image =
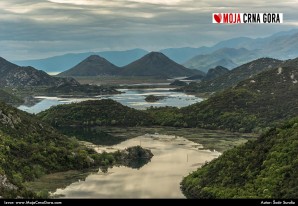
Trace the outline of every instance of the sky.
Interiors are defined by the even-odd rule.
[[[270,0],[151,0],[0,0],[0,56],[10,60],[38,59],[68,53],[74,53],[94,51],[126,50],[136,48],[140,48],[150,51],[156,51],[166,48],[211,46],[219,41],[242,36],[254,38],[269,36],[277,32],[298,28],[298,0],[286,0],[280,1]],[[225,13],[228,12],[239,12],[243,13],[266,12],[284,13],[284,24],[238,24],[234,25],[222,24],[212,24],[212,13]]]

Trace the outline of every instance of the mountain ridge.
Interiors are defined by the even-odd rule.
[[[13,61],[16,63],[23,66],[27,66],[29,65],[39,69],[41,69],[47,72],[62,72],[67,70],[77,65],[86,58],[91,55],[98,55],[106,59],[111,62],[118,67],[126,65],[148,53],[148,51],[141,49],[130,49],[132,50],[118,51],[110,51],[96,52],[74,53],[70,53],[66,54],[42,59],[31,60]]]
[[[278,32],[266,37],[259,38],[239,37],[221,41],[210,47],[203,46],[198,48],[189,47],[173,48],[167,48],[160,50],[160,51],[179,64],[183,64],[192,58],[198,55],[204,55],[209,54],[226,47],[231,47],[235,49],[244,48],[256,53],[255,59],[267,56],[267,57],[280,59],[284,60],[298,56],[298,30],[294,28],[294,30]],[[121,51],[88,52],[73,54],[67,54],[41,59],[33,60],[13,61],[13,62],[22,66],[27,66],[29,65],[47,72],[61,72],[73,67],[81,61],[91,55],[96,54],[105,58],[117,66],[124,66],[140,58],[149,52],[142,49],[131,49],[133,50]],[[245,60],[239,63],[233,62],[238,65],[253,59],[243,59]],[[224,66],[226,65],[211,65],[208,69],[217,66]],[[224,61],[232,61],[227,59]]]
[[[226,89],[226,88],[234,86],[241,81],[242,81],[248,78],[261,72],[278,66],[283,63],[283,61],[275,59],[269,58],[260,58],[244,64],[237,67],[218,77],[214,79],[197,83],[192,83],[185,87],[180,89],[181,91],[192,92],[197,92],[201,93],[208,92],[214,92]]]
[[[35,68],[31,67],[21,67],[8,61],[1,57],[0,62],[0,86],[18,87],[29,86],[54,86],[66,83],[76,84],[80,84],[77,81],[71,78],[65,78],[53,77],[49,75],[45,72],[41,70],[36,70]]]

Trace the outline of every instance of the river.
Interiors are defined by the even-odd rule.
[[[47,109],[53,106],[75,102],[79,102],[89,100],[112,99],[119,102],[124,105],[137,109],[145,109],[152,106],[157,107],[167,106],[182,107],[202,101],[202,99],[193,95],[189,95],[181,92],[177,92],[169,91],[173,88],[151,88],[149,89],[119,89],[119,91],[124,92],[120,94],[95,96],[91,98],[78,98],[66,97],[68,98],[60,97],[36,96],[35,98],[41,101],[32,106],[21,105],[17,108],[30,113],[38,113]],[[166,98],[156,102],[146,102],[145,99],[147,95],[165,96]]]
[[[195,170],[207,161],[209,161],[219,156],[220,152],[203,149],[202,145],[188,140],[182,137],[156,134],[147,134],[123,142],[112,147],[96,146],[92,146],[99,152],[106,151],[108,152],[126,148],[130,146],[140,145],[151,150],[154,155],[150,162],[139,169],[134,169],[126,167],[114,167],[110,169],[105,174],[100,170],[96,173],[91,174],[84,180],[78,181],[64,188],[57,189],[54,195],[62,195],[66,198],[184,198],[180,188],[180,183],[183,177]]]

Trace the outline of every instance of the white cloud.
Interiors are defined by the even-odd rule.
[[[82,5],[97,5],[98,3],[98,1],[94,0],[47,0],[50,2],[56,3],[67,4]]]

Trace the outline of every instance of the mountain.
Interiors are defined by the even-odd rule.
[[[219,65],[224,66],[228,68],[233,68],[236,66],[255,59],[263,57],[268,57],[286,60],[284,59],[295,58],[298,54],[298,29],[292,29],[294,30],[279,32],[274,34],[270,36],[261,38],[257,38],[239,37],[222,41],[210,47],[204,47],[194,48],[190,47],[174,48],[170,48],[161,50],[161,52],[168,56],[168,57],[181,64],[184,64],[194,57],[199,55],[203,55],[215,53],[219,51],[224,48],[230,48],[239,49],[244,48],[254,53],[253,56],[255,57],[252,59],[249,55],[246,60],[244,55],[240,62],[235,61],[229,58],[218,59],[222,61],[222,63],[215,63],[205,67],[205,69],[212,68]]]
[[[209,81],[204,81],[197,83],[193,83],[181,89],[182,90],[188,92],[197,92],[201,93],[206,92],[213,92],[223,90],[229,87],[235,86],[236,85],[241,81],[251,77],[263,71],[265,71],[271,69],[280,65],[283,61],[277,60],[278,59],[265,58],[262,58],[258,59],[242,65],[236,68],[231,70],[225,74],[222,75],[217,78],[213,79]]]
[[[282,121],[298,116],[298,57],[297,59],[286,61],[285,63],[250,77],[240,82],[236,85],[225,90],[214,94],[206,100],[180,109],[174,108],[157,108],[149,109],[148,111],[154,119],[156,124],[169,126],[196,127],[212,129],[222,129],[243,132],[260,132],[278,124]]]
[[[246,37],[236,38],[220,42],[213,47],[219,49],[225,47],[229,47],[238,49],[241,48],[245,48],[249,50],[255,50],[258,57],[263,57],[265,56],[273,58],[284,59],[294,58],[298,56],[298,29],[292,29],[294,30],[279,32],[274,34],[268,37],[252,39],[253,38],[244,38]]]
[[[18,87],[31,86],[54,86],[66,83],[77,84],[79,83],[74,80],[75,79],[67,78],[63,78],[53,77],[49,75],[43,71],[37,70],[32,67],[21,67],[17,65],[11,63],[4,59],[0,57],[0,86]]]
[[[92,55],[98,55],[106,59],[114,64],[118,66],[123,66],[128,64],[140,58],[149,52],[141,49],[131,49],[133,50],[121,51],[116,51],[94,52],[90,52],[74,54],[68,54],[42,59],[31,60],[15,61],[16,63],[23,66],[27,66],[29,65],[47,72],[62,72],[67,70],[75,66],[88,57]]]
[[[202,71],[207,72],[209,68],[213,68],[217,66],[222,66],[231,69],[246,62],[257,58],[256,53],[243,48],[238,49],[230,48],[223,48],[218,50],[217,50],[209,54],[199,55],[194,57],[185,63],[183,65],[188,68],[194,69],[198,69]]]
[[[159,52],[151,52],[140,59],[122,68],[118,75],[123,76],[153,76],[167,78],[171,77],[175,77],[190,76],[199,73],[199,72],[184,67],[184,66],[180,65],[173,61],[163,54]]]
[[[78,64],[74,67],[59,74],[58,76],[106,76],[115,75],[118,71],[120,68],[111,63],[105,59],[97,55],[92,55],[87,58]]]
[[[226,68],[221,66],[217,66],[217,67],[209,69],[205,77],[204,78],[205,82],[206,81],[210,80],[215,79],[229,72],[229,69]]]
[[[211,199],[219,198],[221,199],[238,198],[268,199],[266,198],[289,199],[285,202],[291,202],[292,198],[297,198],[298,194],[298,149],[298,117],[285,123],[280,127],[272,129],[254,141],[250,141],[245,144],[232,149],[224,153],[218,158],[206,164],[201,168],[184,178],[180,185],[184,195],[188,198]]]
[[[230,48],[239,49],[244,48],[252,52],[253,59],[249,55],[246,60],[244,55],[240,61],[229,58],[219,58],[215,59],[209,58],[213,61],[208,63],[207,59],[204,63],[203,68],[207,73],[207,69],[221,65],[230,69],[249,61],[262,57],[270,57],[284,60],[298,56],[298,29],[293,30],[280,32],[267,37],[252,39],[254,38],[243,37],[239,37],[219,42],[213,46],[209,47],[205,47],[205,46],[197,48],[188,47],[176,48],[167,48],[159,51],[174,61],[180,64],[183,64],[187,62],[192,58],[199,55],[209,55],[215,52],[220,52],[221,49],[226,48]],[[62,72],[73,67],[91,55],[98,55],[106,59],[117,66],[120,67],[124,66],[140,58],[149,52],[141,49],[131,49],[133,50],[121,51],[89,52],[73,54],[68,54],[41,59],[16,61],[13,62],[22,66],[31,66],[47,72]],[[198,67],[197,63],[194,68]]]
[[[240,82],[234,87],[223,91],[212,96],[207,100],[201,103],[192,105],[181,109],[181,113],[185,114],[187,124],[195,126],[210,125],[207,127],[222,128],[228,128],[234,131],[257,131],[261,128],[269,126],[279,121],[289,119],[298,115],[298,65],[297,63],[298,59],[294,59],[272,69],[260,73],[245,80]]]
[[[214,49],[210,47],[204,47],[194,48],[188,47],[185,47],[181,48],[169,48],[161,50],[159,51],[169,57],[171,59],[180,64],[184,63],[193,57],[199,55],[206,54],[212,52],[217,49]]]

